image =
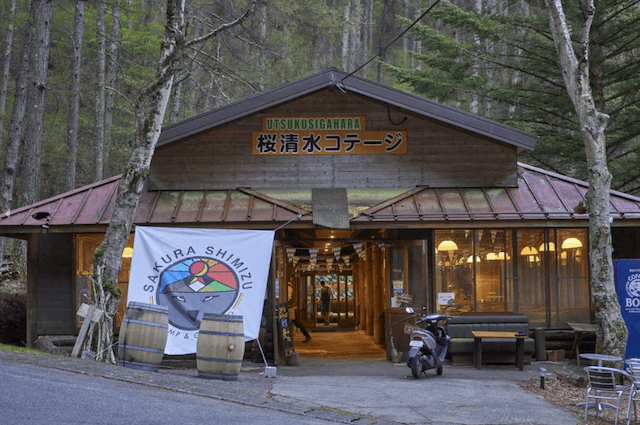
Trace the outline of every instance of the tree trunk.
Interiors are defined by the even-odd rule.
[[[126,245],[131,229],[133,220],[149,170],[150,162],[158,140],[176,72],[182,68],[185,48],[210,39],[221,31],[237,25],[246,19],[250,10],[231,23],[223,25],[213,32],[187,43],[184,37],[184,18],[185,0],[167,0],[165,33],[161,46],[161,53],[155,81],[142,91],[135,104],[136,131],[132,153],[120,180],[113,213],[103,241],[94,254],[93,273],[96,289],[94,293],[96,304],[104,309],[105,313],[97,324],[92,324],[89,331],[91,335],[97,325],[96,360],[114,363],[115,359],[112,347],[114,317],[122,294],[117,285],[122,253]],[[85,342],[84,349],[91,349]]]
[[[342,39],[341,62],[341,67],[343,71],[349,72],[348,54],[349,41],[350,23],[350,18],[351,0],[347,0],[344,7],[343,19],[342,32]]]
[[[0,82],[0,149],[4,146],[3,141],[5,140],[4,135],[4,120],[6,104],[8,82],[9,78],[14,28],[14,21],[16,5],[16,0],[11,0],[8,19],[9,23],[6,36],[6,44],[5,53],[3,59],[3,67],[2,78]],[[4,255],[6,243],[6,237],[0,237],[0,260],[4,259]],[[3,202],[0,206],[0,213],[4,212],[9,208],[4,206],[4,195],[0,192],[0,202]],[[1,189],[4,190],[4,185]],[[10,193],[9,198],[12,197]]]
[[[107,89],[105,93],[105,105],[104,136],[105,150],[103,163],[109,163],[110,147],[113,143],[111,139],[112,137],[113,117],[115,105],[115,93],[114,89],[116,85],[116,81],[118,74],[119,66],[120,24],[120,7],[117,2],[112,8],[112,27],[109,41],[108,52],[108,64],[106,72],[106,87],[112,89]],[[104,166],[103,164],[103,174],[105,173]]]
[[[94,180],[98,181],[103,179],[104,140],[105,104],[105,79],[106,45],[106,37],[105,35],[106,21],[105,0],[98,0],[96,7],[97,11],[96,40],[97,59],[96,64],[96,92],[95,115],[94,150]]]
[[[28,205],[39,200],[39,196],[41,177],[40,166],[41,168],[44,124],[45,100],[49,56],[50,34],[50,28],[52,12],[52,0],[32,0],[31,7],[33,20],[32,25],[33,30],[29,58],[29,66],[27,88],[27,105],[25,115],[25,123],[23,137],[23,152],[21,160],[20,179],[21,186],[20,195],[20,204]]]
[[[21,54],[20,67],[17,78],[13,103],[12,113],[7,141],[5,148],[5,165],[2,177],[2,184],[0,194],[0,207],[2,212],[7,212],[11,209],[13,202],[13,191],[16,178],[19,150],[27,97],[27,78],[29,67],[29,59],[33,29],[33,23],[30,23],[26,30]]]
[[[3,59],[3,69],[0,84],[0,146],[2,146],[2,142],[4,139],[4,120],[6,104],[8,82],[9,78],[14,28],[14,21],[16,5],[16,0],[11,0],[11,2],[7,19],[9,23],[6,36],[6,44],[5,53]]]
[[[67,154],[66,180],[65,191],[75,190],[78,141],[79,104],[80,96],[80,85],[81,63],[83,36],[84,14],[84,1],[76,1],[74,20],[73,49],[73,53],[71,67],[72,78],[70,80],[70,99],[68,125]]]
[[[173,85],[171,97],[171,101],[169,115],[169,124],[175,124],[179,122],[180,103],[181,97],[182,86],[182,82],[177,82]]]
[[[564,78],[565,85],[577,113],[585,146],[589,171],[589,187],[586,198],[590,222],[589,229],[590,286],[593,298],[597,330],[597,351],[624,358],[628,334],[617,299],[613,270],[612,257],[610,211],[610,189],[611,175],[607,167],[606,148],[606,129],[609,116],[599,111],[596,107],[589,83],[589,35],[595,11],[594,2],[590,0],[586,21],[583,31],[581,56],[577,57],[573,49],[570,34],[560,0],[545,0],[550,19],[550,24]]]

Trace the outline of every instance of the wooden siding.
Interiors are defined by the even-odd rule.
[[[73,234],[49,234],[37,236],[37,269],[28,271],[36,274],[36,335],[70,335],[75,333],[74,320],[75,316],[73,290]]]
[[[359,95],[326,89],[265,111],[158,148],[152,159],[149,190],[190,190],[229,189],[238,187],[297,189],[326,188],[409,188],[422,185],[434,187],[488,187],[516,185],[517,148],[394,107],[390,109],[391,120],[398,123],[407,117],[398,127],[391,123],[386,105]],[[366,115],[366,130],[392,131],[407,129],[408,155],[331,155],[259,156],[251,154],[251,133],[262,131],[262,116],[330,116]]]

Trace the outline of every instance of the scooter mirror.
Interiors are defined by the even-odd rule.
[[[412,314],[414,313],[414,309],[411,307],[406,307],[405,310],[407,313]]]
[[[452,298],[450,298],[447,302],[447,306],[450,307],[454,305],[455,304],[455,300]]]

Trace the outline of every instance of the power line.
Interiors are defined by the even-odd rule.
[[[435,7],[441,0],[436,0],[436,2],[432,5],[419,17],[409,26],[392,41],[388,45],[382,49],[368,61],[358,68],[343,78],[340,82],[344,87],[344,80],[345,80],[366,66],[371,62],[377,57],[379,56],[399,39],[403,36],[414,26]]]

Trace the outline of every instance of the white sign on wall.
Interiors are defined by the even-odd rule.
[[[436,295],[438,295],[438,305],[447,305],[449,300],[451,299],[455,300],[455,294],[452,292],[440,292]]]

